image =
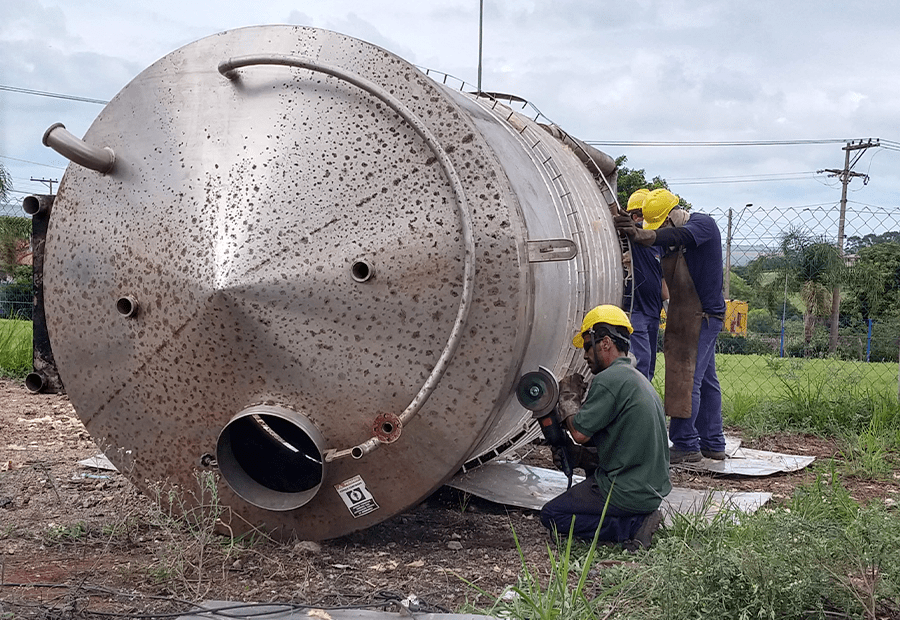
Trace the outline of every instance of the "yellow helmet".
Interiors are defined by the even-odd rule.
[[[572,341],[575,347],[580,349],[584,347],[584,342],[583,335],[593,328],[596,323],[605,323],[611,325],[625,327],[630,335],[633,333],[633,329],[626,313],[618,307],[613,305],[601,305],[592,309],[585,315],[581,329],[574,337]]]
[[[651,190],[645,188],[641,188],[632,193],[628,199],[626,211],[631,211],[642,208],[647,197]]]
[[[660,227],[664,222],[673,208],[677,206],[679,202],[679,197],[664,189],[657,189],[649,192],[643,204],[644,228],[654,230]]]

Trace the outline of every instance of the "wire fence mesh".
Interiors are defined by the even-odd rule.
[[[820,360],[818,373],[840,380],[852,379],[853,387],[897,395],[900,349],[900,210],[849,202],[842,216],[840,204],[775,208],[749,205],[733,208],[693,208],[714,217],[722,233],[726,278],[726,298],[731,300],[724,330],[717,342],[717,356],[724,397],[765,396],[779,383],[778,375],[792,359],[795,370],[800,360]],[[20,282],[0,281],[0,318],[31,318],[33,306],[31,289]],[[8,200],[0,204],[0,216],[24,217],[20,201]],[[824,246],[840,250],[841,270],[815,253]],[[835,288],[840,296],[836,328],[831,328]],[[660,389],[665,359],[660,355],[656,375]]]
[[[900,338],[900,209],[888,209],[850,202],[842,212],[840,205],[815,205],[781,208],[747,206],[736,208],[696,209],[715,218],[722,234],[729,313],[717,344],[717,361],[725,399],[745,394],[763,396],[783,381],[786,367],[796,371],[806,360],[807,377],[831,377],[833,385],[846,380],[854,389],[896,396],[898,392],[898,355]]]

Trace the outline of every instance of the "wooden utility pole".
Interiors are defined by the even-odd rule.
[[[852,177],[862,177],[865,185],[868,180],[868,175],[852,172],[852,168],[859,160],[867,148],[880,146],[880,141],[876,139],[866,139],[868,140],[849,141],[843,149],[845,153],[845,164],[843,170],[828,169],[822,170],[835,176],[839,176],[842,183],[842,198],[841,196],[837,247],[840,258],[844,260],[844,253],[843,246],[848,185]],[[840,286],[836,285],[833,289],[829,347],[829,352],[833,354],[837,350],[840,303]],[[858,152],[851,162],[851,151]]]

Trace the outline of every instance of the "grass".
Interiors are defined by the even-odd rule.
[[[9,319],[0,319],[0,376],[15,378],[23,378],[32,368],[32,321]]]
[[[709,522],[701,517],[676,517],[671,525],[659,530],[652,550],[631,557],[611,548],[570,544],[558,558],[548,547],[549,575],[544,586],[535,586],[535,571],[524,565],[514,597],[500,597],[489,609],[473,611],[511,618],[626,618],[630,619],[759,618],[785,619],[894,617],[900,610],[900,543],[900,514],[878,502],[859,507],[841,484],[834,468],[821,473],[813,483],[800,488],[789,504],[748,515],[727,509]]]

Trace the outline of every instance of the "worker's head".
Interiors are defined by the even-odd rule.
[[[679,198],[666,189],[657,189],[648,193],[647,197],[644,201],[642,209],[644,220],[644,228],[654,230],[663,225],[670,213],[679,204]]]
[[[626,210],[635,222],[643,222],[643,216],[642,209],[647,196],[651,190],[645,188],[641,188],[632,193],[628,200]]]
[[[627,354],[630,348],[630,336],[633,330],[629,320],[624,311],[614,305],[600,305],[591,310],[584,318],[581,329],[573,339],[573,345],[584,350],[584,357],[592,372],[596,374],[605,368],[609,364],[604,359],[610,360]]]

